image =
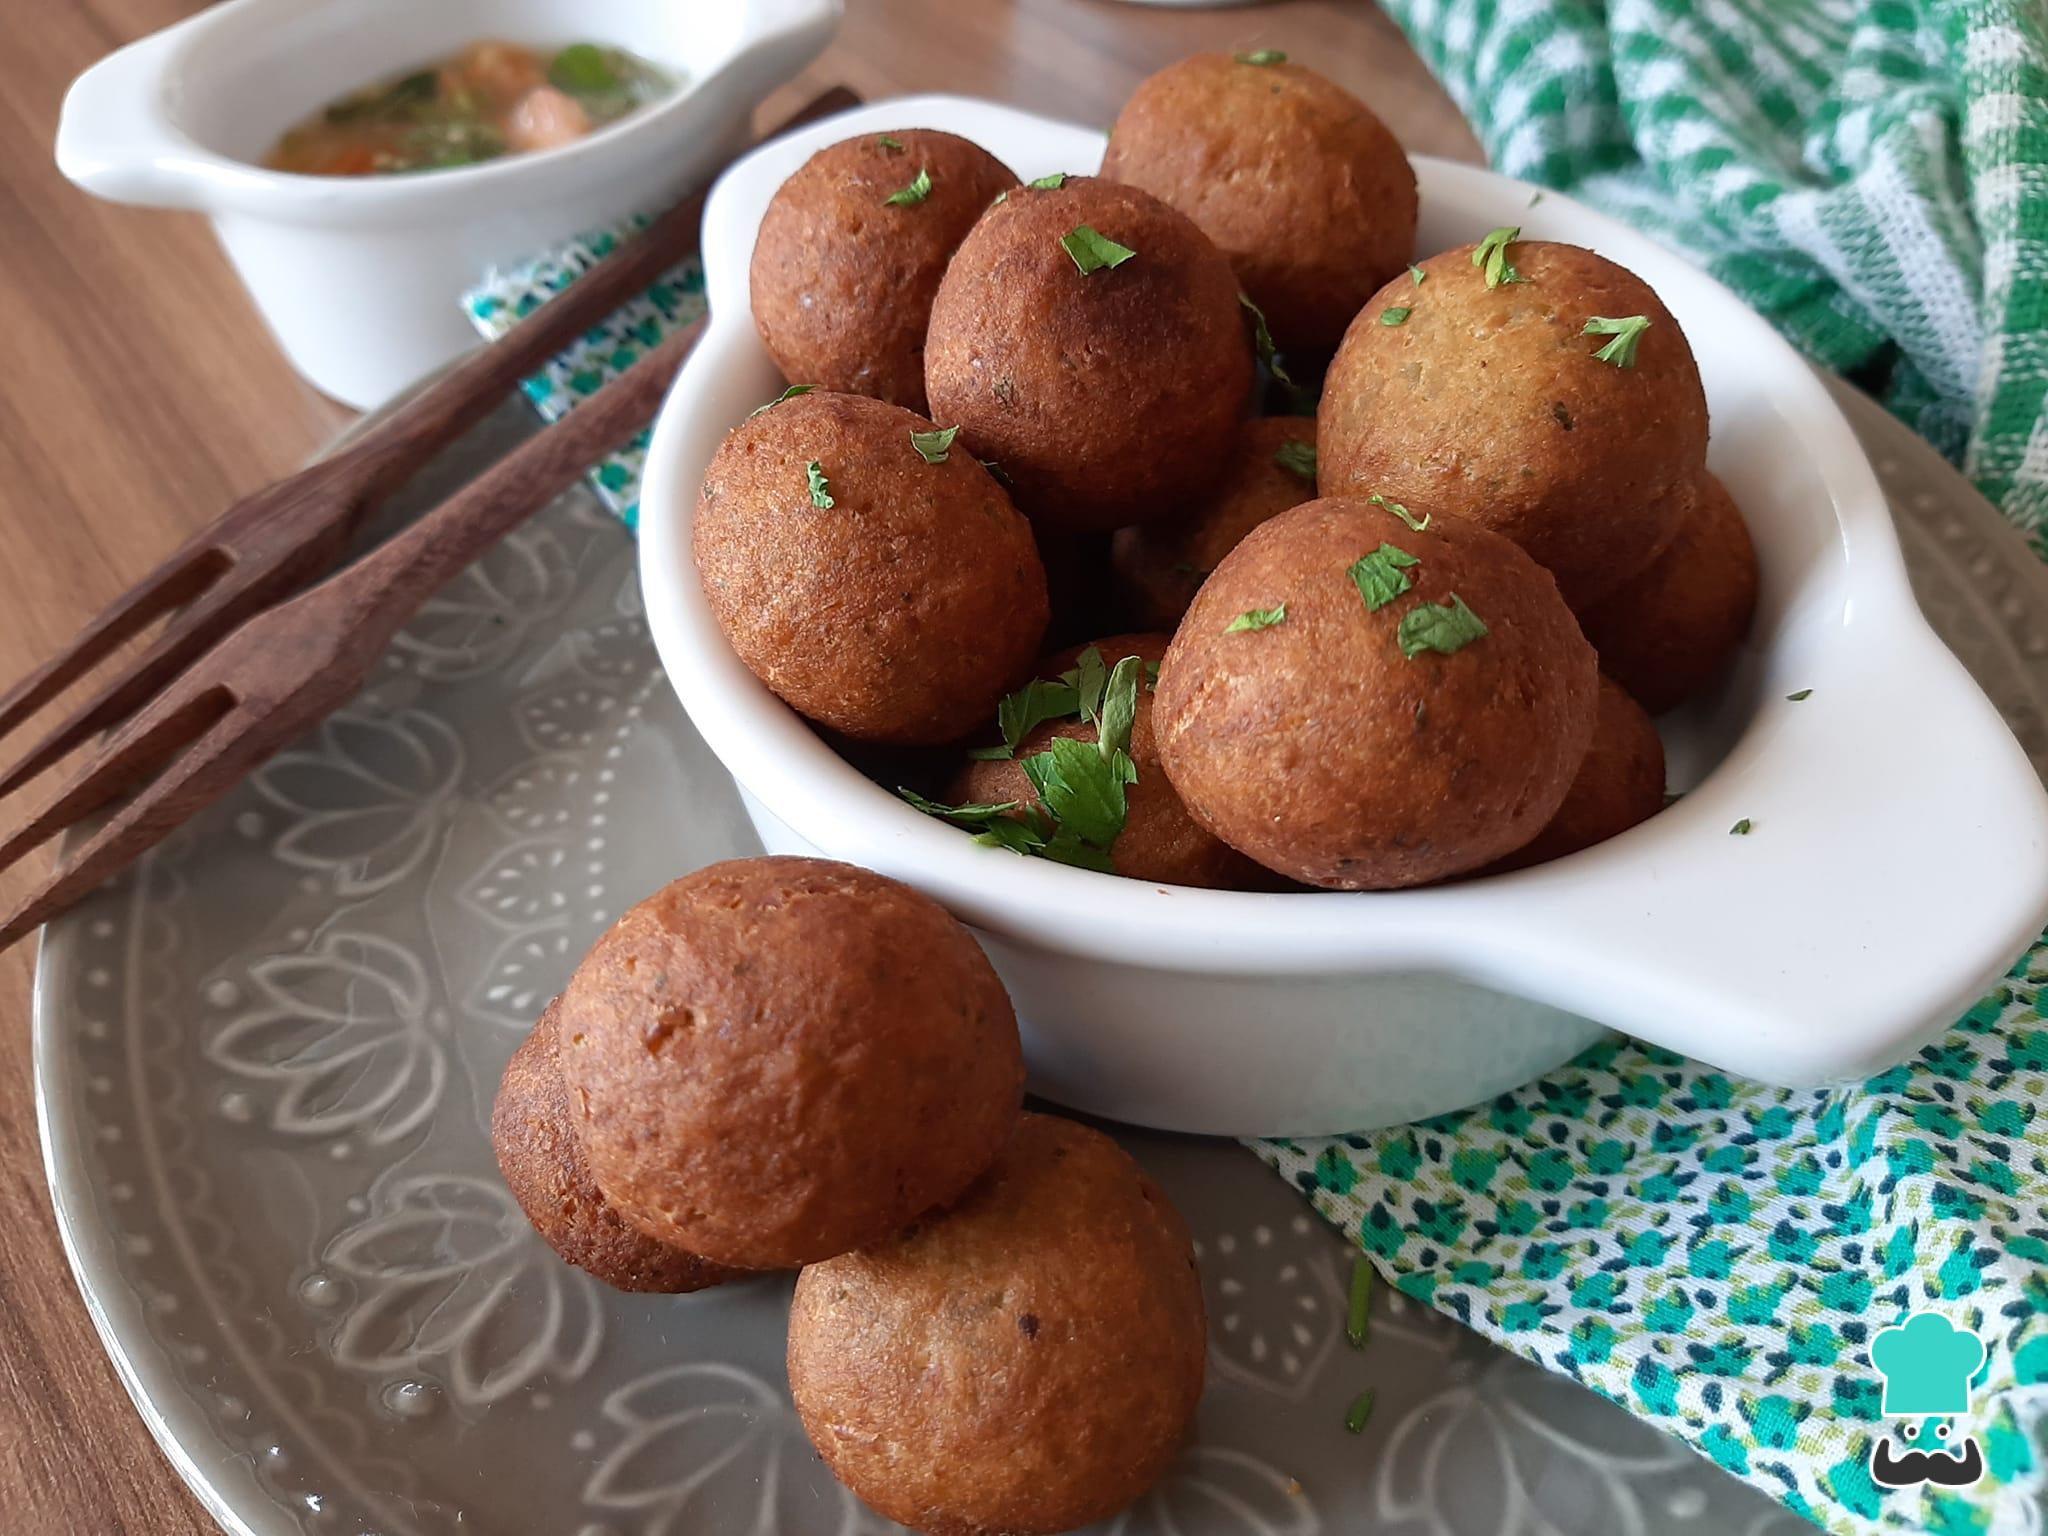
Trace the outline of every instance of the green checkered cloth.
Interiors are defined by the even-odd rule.
[[[1472,121],[1496,170],[1577,195],[1688,254],[1751,302],[1815,360],[1863,385],[1954,460],[2048,555],[2048,34],[2048,7],[2039,0],[1380,0]]]

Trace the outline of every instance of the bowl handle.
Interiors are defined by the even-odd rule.
[[[1852,1081],[1892,1067],[1951,1027],[2041,932],[2048,915],[2048,796],[2027,756],[1972,678],[1913,616],[1895,640],[1878,625],[1849,625],[1854,664],[1823,678],[1784,679],[1741,742],[1705,782],[1644,826],[1573,858],[1501,879],[1502,921],[1460,968],[1479,980],[1586,1015],[1644,1040],[1743,1075],[1796,1088]],[[1598,859],[1636,874],[1624,892],[1610,879],[1586,880]],[[1782,692],[1811,681],[1811,697],[1784,702]]]
[[[180,162],[209,158],[173,127],[164,109],[165,67],[190,22],[166,29],[116,50],[83,72],[70,86],[62,105],[55,145],[57,166],[68,179],[90,193],[114,202],[169,208],[203,207],[201,180],[186,173]]]

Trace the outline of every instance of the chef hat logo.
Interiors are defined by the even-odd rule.
[[[1968,1413],[1969,1383],[1984,1363],[1986,1348],[1974,1333],[1954,1327],[1944,1316],[1933,1312],[1920,1312],[1878,1333],[1869,1348],[1871,1363],[1884,1377],[1882,1411],[1886,1416],[1959,1415]]]

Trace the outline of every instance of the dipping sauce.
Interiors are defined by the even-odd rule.
[[[288,130],[263,161],[271,169],[304,174],[338,176],[390,174],[462,167],[505,156],[559,147],[622,118],[670,92],[675,82],[654,66],[623,49],[580,41],[550,53],[515,43],[485,39],[456,54],[345,95]]]

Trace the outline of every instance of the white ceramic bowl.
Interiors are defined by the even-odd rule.
[[[736,0],[687,5],[662,0],[338,0],[231,0],[119,50],[80,75],[64,101],[55,151],[64,175],[91,192],[116,201],[205,212],[289,360],[318,388],[349,404],[368,409],[478,343],[457,301],[489,268],[543,252],[572,234],[672,202],[744,142],[753,106],[819,52],[836,28],[843,0]],[[679,90],[621,123],[561,149],[412,177],[322,178],[268,171],[258,162],[286,127],[347,91],[453,51],[483,36],[550,45],[585,39],[626,47],[673,74]]]
[[[1718,695],[1663,722],[1679,803],[1607,844],[1521,873],[1399,893],[1253,894],[1156,887],[988,849],[905,806],[843,761],[738,663],[706,607],[690,556],[690,526],[701,473],[726,430],[783,384],[750,323],[748,258],[761,214],[777,185],[815,149],[856,132],[938,126],[981,142],[1025,177],[1098,165],[1101,135],[983,103],[925,96],[866,107],[761,148],[727,173],[710,200],[704,242],[713,323],[660,415],[644,480],[642,576],[655,641],[682,703],[729,771],[771,850],[817,852],[876,868],[933,894],[978,931],[1019,1006],[1036,1088],[1056,1100],[1125,1120],[1216,1134],[1312,1134],[1414,1119],[1481,1100],[1556,1065],[1612,1027],[1747,1076],[1795,1086],[1855,1078],[1897,1062],[1955,1019],[2024,947],[2048,917],[2048,798],[2000,718],[1917,612],[1881,491],[1853,435],[1818,379],[1758,315],[1687,263],[1605,216],[1482,170],[1422,158],[1420,249],[1441,250],[1503,224],[1593,247],[1647,278],[1682,322],[1699,359],[1712,412],[1712,461],[1751,523],[1764,575],[1752,639]]]

